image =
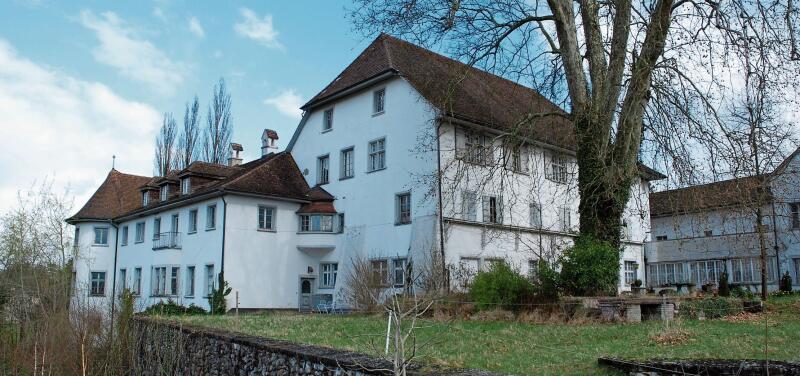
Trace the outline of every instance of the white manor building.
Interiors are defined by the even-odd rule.
[[[278,134],[267,129],[262,136],[263,157],[243,164],[238,154],[242,147],[234,143],[228,166],[198,162],[164,177],[132,176],[113,170],[91,199],[69,222],[76,226],[76,278],[88,299],[103,302],[126,287],[138,295],[142,306],[167,299],[208,308],[206,297],[221,271],[238,296],[241,309],[311,309],[321,299],[341,304],[341,289],[355,259],[367,260],[374,278],[387,288],[400,288],[411,279],[407,274],[423,269],[434,260],[447,265],[451,287],[462,287],[476,271],[502,259],[524,273],[535,274],[537,259],[553,257],[576,237],[578,226],[574,132],[563,111],[533,90],[392,37],[382,34],[324,89],[303,106],[304,114],[285,151],[277,152]],[[648,241],[650,181],[664,176],[643,165],[624,219],[624,249],[620,263],[620,290],[627,290],[636,279],[644,279],[644,242]],[[236,304],[231,293],[228,308]]]
[[[717,285],[721,274],[727,272],[729,283],[753,291],[759,291],[761,284],[760,256],[762,239],[767,253],[767,280],[769,290],[777,290],[779,278],[788,272],[793,282],[793,289],[800,289],[800,148],[771,172],[766,174],[722,181],[709,184],[653,193],[650,198],[653,241],[646,245],[647,285],[654,288],[674,288],[691,283],[698,288],[707,284]],[[759,207],[763,215],[761,231],[756,227],[756,211]]]

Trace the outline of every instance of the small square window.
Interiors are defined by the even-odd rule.
[[[325,110],[323,114],[323,123],[322,130],[324,131],[328,131],[332,129],[333,125],[333,108],[332,108]]]
[[[658,235],[655,237],[656,241],[664,241],[668,239],[667,235]]]
[[[385,88],[380,89],[373,92],[373,114],[377,115],[383,113],[385,109]]]
[[[704,236],[709,237],[713,236],[713,230],[705,230],[704,232]]]
[[[108,245],[108,238],[109,228],[107,227],[95,227],[94,230],[95,236],[94,241],[94,245]]]

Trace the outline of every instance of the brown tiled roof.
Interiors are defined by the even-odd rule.
[[[188,167],[183,170],[179,171],[177,175],[180,176],[190,174],[205,176],[220,177],[228,177],[240,170],[241,166],[231,166],[220,164],[198,161],[190,163]]]
[[[649,198],[651,216],[655,217],[699,212],[714,209],[730,207],[743,207],[760,203],[765,203],[772,199],[772,192],[765,183],[769,175],[759,175],[748,177],[733,179],[683,188],[652,193]]]
[[[66,221],[71,222],[85,220],[109,220],[141,206],[141,194],[139,188],[152,179],[149,177],[126,174],[119,172],[113,168],[108,174],[105,180],[81,209]]]
[[[319,202],[314,202],[303,204],[297,212],[299,214],[336,214],[337,212],[334,207],[333,202],[327,201],[323,201]]]
[[[355,85],[388,72],[395,72],[406,78],[411,85],[429,102],[440,110],[443,114],[502,131],[522,135],[541,142],[571,150],[576,148],[574,132],[571,122],[565,118],[568,114],[535,90],[435,53],[426,49],[382,33],[341,73],[331,83],[304,105],[303,109],[309,108]],[[536,114],[561,114],[541,117],[531,120],[527,126],[517,126],[520,122]]]
[[[312,188],[307,192],[308,199],[312,201],[334,201],[335,197],[326,190],[320,186],[316,186]]]

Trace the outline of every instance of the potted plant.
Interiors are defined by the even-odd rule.
[[[635,296],[640,296],[644,294],[645,288],[641,287],[643,283],[641,279],[637,279],[631,284],[631,289]]]

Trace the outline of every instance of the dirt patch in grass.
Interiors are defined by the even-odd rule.
[[[678,328],[672,328],[655,333],[650,335],[649,339],[660,345],[665,346],[670,346],[681,345],[691,340],[692,336],[692,333],[684,329]]]

